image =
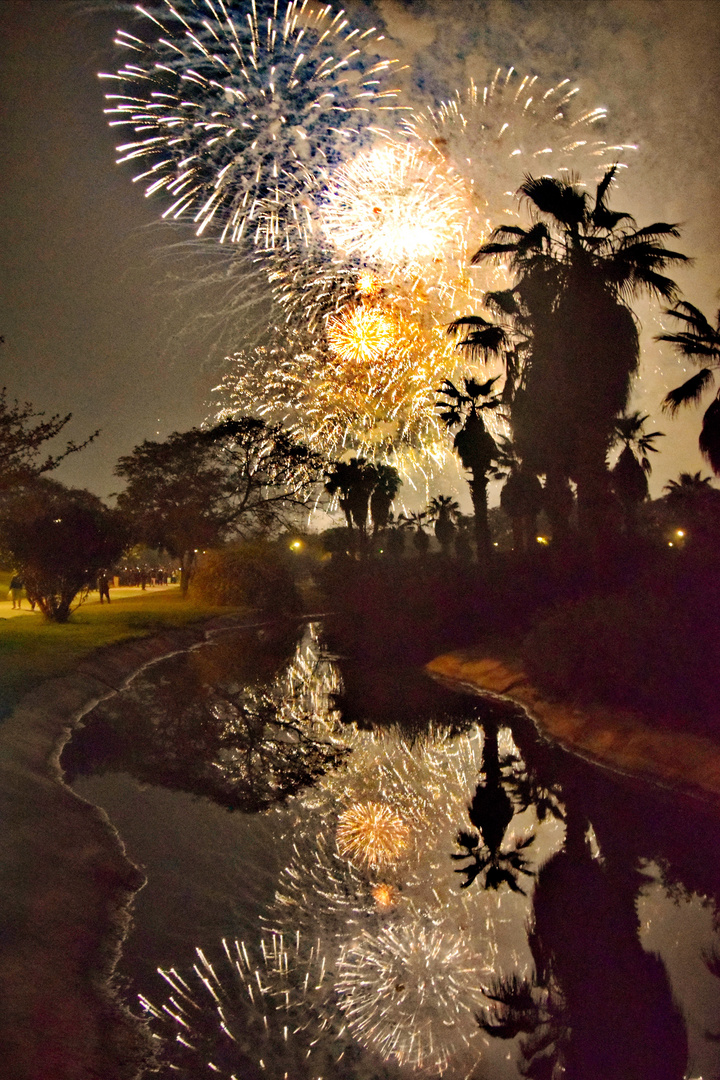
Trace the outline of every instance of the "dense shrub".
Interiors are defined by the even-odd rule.
[[[232,606],[245,606],[274,613],[295,613],[301,610],[300,597],[284,551],[276,545],[258,541],[245,543],[224,549],[208,552],[194,575],[191,588],[194,595],[209,603]]]
[[[598,703],[638,709],[655,721],[683,726],[688,725],[703,732],[720,734],[720,632],[717,619],[718,586],[676,581],[659,583],[654,591],[638,588],[622,594],[591,597],[561,609],[541,621],[523,642],[523,662],[534,683],[544,691],[581,703]]]

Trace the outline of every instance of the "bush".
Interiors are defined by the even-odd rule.
[[[636,709],[648,715],[651,720],[717,734],[720,729],[720,641],[716,613],[717,591],[711,588],[703,594],[699,588],[660,588],[654,593],[638,589],[622,594],[593,597],[563,608],[541,622],[523,641],[523,660],[529,676],[540,689],[576,702],[602,704]]]
[[[10,491],[0,502],[0,550],[22,576],[28,597],[35,600],[45,617],[55,622],[67,622],[73,607],[82,602],[90,588],[94,588],[99,572],[108,570],[119,557],[127,541],[127,533],[117,512],[106,507],[98,497],[83,489],[69,489],[55,481],[39,479]]]
[[[300,597],[284,551],[275,545],[264,542],[248,542],[229,548],[208,552],[193,576],[191,588],[192,593],[207,603],[239,607],[245,606],[264,611],[283,613],[298,613],[301,609]]]

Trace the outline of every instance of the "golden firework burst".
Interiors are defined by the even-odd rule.
[[[340,815],[337,832],[338,850],[343,857],[360,862],[372,868],[389,865],[398,861],[410,843],[410,827],[392,807],[385,803],[369,802],[352,805]]]
[[[387,883],[379,883],[374,885],[371,891],[376,904],[377,908],[381,910],[388,910],[397,906],[400,899],[400,895],[399,891],[394,885]]]
[[[395,322],[390,314],[380,308],[361,304],[337,316],[329,316],[326,325],[326,334],[329,345],[333,352],[347,361],[367,363],[378,360],[390,351],[397,337]]]

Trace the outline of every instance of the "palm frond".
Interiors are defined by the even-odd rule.
[[[465,378],[464,382],[466,393],[470,398],[474,400],[480,397],[485,397],[489,395],[494,384],[501,376],[496,376],[481,384],[475,378]]]
[[[515,316],[519,314],[520,308],[514,290],[508,289],[488,292],[484,295],[484,305],[497,314]]]
[[[655,242],[662,240],[667,237],[679,238],[681,235],[677,224],[671,224],[663,222],[657,222],[633,231],[633,238]]]
[[[600,207],[604,208],[605,198],[616,175],[618,167],[616,164],[607,169],[596,189],[595,204],[596,211]]]
[[[705,412],[699,442],[699,447],[703,455],[709,463],[716,475],[720,475],[720,399],[716,398]]]
[[[670,391],[663,401],[662,408],[674,416],[681,406],[697,403],[714,378],[714,371],[709,368],[703,368],[680,386]]]
[[[477,327],[484,328],[496,325],[479,316],[473,315],[469,315],[457,319],[450,323],[447,328],[448,335],[456,334],[462,327]]]
[[[720,335],[716,335],[715,340],[707,340],[690,332],[680,332],[676,334],[667,334],[657,335],[655,340],[667,342],[673,344],[680,353],[691,359],[695,357],[716,358],[720,360]]]

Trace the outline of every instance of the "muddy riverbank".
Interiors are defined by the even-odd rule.
[[[682,791],[710,802],[720,811],[720,746],[711,740],[694,734],[653,727],[646,720],[631,712],[601,706],[580,708],[566,702],[546,698],[533,686],[519,664],[481,656],[469,651],[459,651],[441,655],[428,663],[427,670],[446,679],[514,702],[523,707],[541,732],[570,750],[598,764]]]
[[[125,854],[123,843],[104,812],[80,798],[65,785],[59,761],[63,747],[85,715],[100,701],[118,692],[149,666],[173,654],[198,647],[218,633],[248,621],[239,616],[228,616],[190,627],[103,648],[79,665],[74,674],[47,681],[26,696],[0,728],[0,879],[2,883],[2,929],[0,933],[0,983],[3,988],[3,1008],[0,1014],[0,1055],[4,1080],[131,1080],[151,1058],[150,1042],[141,1024],[127,1011],[113,991],[113,973],[129,923],[131,900],[144,883],[144,876]]]

